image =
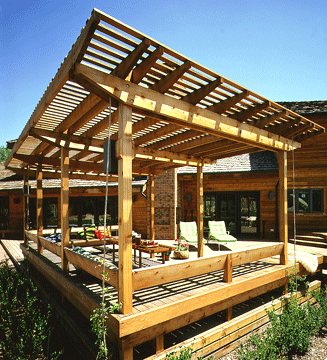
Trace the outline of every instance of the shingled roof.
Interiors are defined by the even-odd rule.
[[[303,101],[279,102],[279,104],[291,110],[300,114],[312,114],[323,113],[327,113],[327,100],[322,100],[318,101]]]
[[[219,159],[216,163],[208,165],[203,167],[203,173],[225,173],[256,172],[272,172],[278,171],[278,162],[276,154],[274,152],[266,151],[254,153],[244,154],[228,158]],[[197,172],[197,169],[193,167],[183,167],[178,169],[178,174],[192,174]]]

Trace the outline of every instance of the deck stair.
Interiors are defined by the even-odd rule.
[[[327,233],[323,233],[313,232],[313,233],[302,235],[297,235],[296,238],[296,244],[300,245],[316,247],[321,248],[326,248],[327,250]],[[289,241],[290,243],[294,243],[294,238],[290,238]]]

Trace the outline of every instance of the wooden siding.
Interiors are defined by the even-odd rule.
[[[210,175],[204,174],[204,192],[224,192],[247,191],[260,191],[260,236],[266,238],[275,238],[278,236],[276,226],[276,186],[278,182],[278,173],[252,173],[250,174],[230,174]],[[197,217],[196,204],[196,175],[183,175],[178,177],[182,187],[182,201],[184,205],[182,209],[181,218],[187,221],[191,221],[192,219],[191,211],[193,211],[193,220],[195,221]],[[269,192],[274,192],[274,198],[269,200]],[[263,227],[261,223],[265,222],[265,234],[262,234]],[[192,194],[192,200],[188,202],[187,195]],[[187,215],[185,219],[185,210],[187,210]]]
[[[9,196],[9,223],[10,229],[16,233],[8,234],[7,238],[23,238],[24,228],[23,218],[24,206],[23,208],[24,198],[21,191],[2,191],[1,196]],[[141,234],[146,239],[147,227],[146,198],[140,192],[139,187],[133,191],[133,230]],[[100,188],[90,188],[78,189],[70,188],[70,198],[81,197],[104,196],[104,189]],[[44,198],[58,198],[58,227],[61,228],[60,221],[61,216],[60,201],[60,189],[44,189]],[[109,189],[109,196],[118,196],[118,192],[117,188]],[[35,198],[35,191],[32,191],[31,198]]]

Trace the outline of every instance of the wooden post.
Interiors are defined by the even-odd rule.
[[[151,240],[155,240],[155,236],[154,215],[154,176],[152,173],[149,177],[150,198],[150,238]]]
[[[224,274],[223,278],[224,282],[231,283],[232,281],[232,258],[230,252],[228,255],[227,253],[225,265]],[[232,307],[228,307],[226,310],[226,321],[228,321],[232,319]]]
[[[158,354],[163,351],[164,351],[164,336],[163,334],[156,337],[156,354]]]
[[[69,218],[68,214],[69,202],[69,149],[61,146],[61,257],[62,269],[65,273],[69,271],[69,263],[65,256],[64,248],[69,245]]]
[[[198,257],[203,257],[203,174],[202,170],[203,166],[201,166],[203,165],[197,166],[197,220],[198,242]]]
[[[284,247],[281,255],[280,256],[280,264],[285,265],[287,264],[288,246],[288,225],[287,202],[287,151],[281,151],[278,153],[279,167],[279,226],[279,237],[280,241],[284,243]]]
[[[226,257],[225,267],[224,272],[223,280],[228,283],[232,282],[232,260],[231,255],[229,252]]]
[[[118,300],[122,305],[122,313],[127,314],[132,312],[132,299],[133,295],[132,276],[132,157],[133,153],[132,148],[132,112],[130,107],[120,103],[118,107],[118,117],[119,125],[118,136],[119,140],[116,149],[116,154],[118,158],[118,217],[119,229],[118,233],[119,239],[119,271]]]
[[[36,175],[37,179],[37,210],[37,248],[39,253],[43,253],[43,247],[40,242],[38,237],[43,235],[43,198],[42,177],[42,164],[38,164],[37,169]]]
[[[24,216],[23,220],[24,224],[24,242],[27,246],[28,240],[28,239],[25,232],[28,228],[28,221],[29,215],[28,217],[29,207],[29,196],[26,196],[26,194],[24,194],[24,207],[23,212],[24,210]],[[29,184],[27,175],[24,175],[24,188],[27,188],[28,190]]]

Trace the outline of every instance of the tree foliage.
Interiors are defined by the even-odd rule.
[[[0,162],[2,162],[6,160],[10,153],[10,149],[6,148],[8,147],[2,146],[0,148]]]

